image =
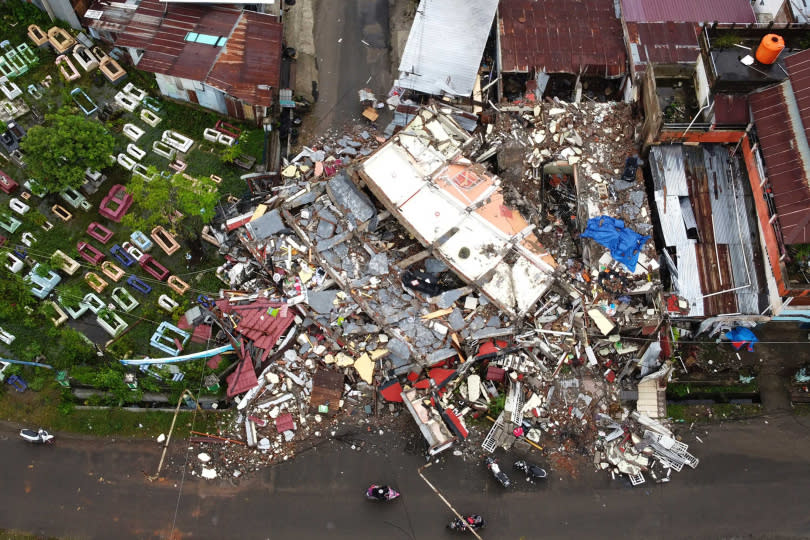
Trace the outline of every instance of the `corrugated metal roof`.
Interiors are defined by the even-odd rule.
[[[399,67],[400,75],[398,82],[399,86],[430,94],[446,94],[468,96],[472,93],[482,56],[493,22],[498,0],[421,0],[415,16]]]
[[[628,42],[634,51],[633,57],[633,66],[635,71],[643,71],[647,63],[660,64],[670,64],[687,63],[694,64],[700,53],[700,48],[698,40],[700,29],[696,23],[682,22],[666,22],[646,23],[626,22]]]
[[[715,120],[716,124],[733,125],[747,125],[749,121],[749,108],[747,96],[742,94],[715,94],[714,110]]]
[[[253,105],[272,105],[272,96],[269,87],[278,88],[280,74],[282,25],[269,15],[213,5],[165,4],[154,0],[143,0],[124,31],[118,37],[115,45],[143,50],[144,54],[137,66],[140,70],[203,82],[226,93]],[[223,47],[185,41],[185,37],[190,32],[229,38]]]
[[[785,59],[785,63],[789,76],[790,84],[792,88],[795,99],[798,105],[799,115],[803,124],[806,139],[810,139],[810,50],[806,50],[790,56]]]
[[[651,167],[654,171],[655,189],[662,189],[666,188],[667,195],[684,196],[688,196],[689,194],[684,167],[682,145],[659,145],[651,148],[650,153],[650,159]]]
[[[549,73],[586,73],[593,76],[616,77],[626,73],[626,50],[623,40],[620,20],[616,16],[613,0],[501,0],[499,11],[502,72],[527,72],[534,69],[544,70]]]
[[[623,18],[629,22],[692,22],[749,23],[757,23],[755,14],[749,0],[621,0]]]
[[[776,86],[752,93],[749,98],[751,109],[757,128],[757,134],[767,170],[767,179],[770,185],[784,242],[787,244],[810,243],[810,189],[808,182],[807,169],[800,153],[800,143],[807,145],[804,128],[799,117],[798,109],[791,90],[792,86],[786,82]],[[790,112],[789,101],[793,103],[794,113]]]

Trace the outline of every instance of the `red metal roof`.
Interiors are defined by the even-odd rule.
[[[249,354],[245,354],[244,358],[236,368],[237,369],[226,378],[228,387],[227,394],[229,398],[239,394],[247,391],[258,385],[258,380],[253,366],[253,362]]]
[[[616,18],[612,0],[501,0],[499,8],[502,72],[525,72],[535,69],[544,69],[549,73],[586,73],[593,76],[616,77],[626,73],[626,52],[620,20]]]
[[[622,0],[621,4],[623,19],[628,22],[688,22],[753,23],[757,22],[750,0]]]
[[[116,45],[144,50],[144,54],[137,66],[140,70],[203,82],[250,104],[268,106],[272,104],[272,95],[269,87],[278,88],[280,77],[282,25],[272,16],[218,5],[162,3],[155,0],[142,0],[129,23],[116,40]],[[226,44],[221,47],[186,41],[185,37],[190,32],[228,38]]]
[[[631,49],[631,57],[635,71],[643,71],[647,63],[662,64],[695,63],[700,53],[700,48],[698,40],[700,29],[696,23],[680,22],[666,22],[646,23],[626,22],[628,39]]]
[[[806,137],[806,130],[797,133],[793,125],[801,126],[800,119],[791,117],[787,101],[793,97],[784,95],[790,90],[786,83],[750,94],[749,101],[756,126],[759,141],[766,167],[767,177],[772,192],[784,243],[793,244],[810,242],[810,192],[806,170],[796,143],[797,137]]]
[[[717,124],[730,125],[747,125],[749,121],[749,113],[748,96],[739,94],[715,94],[715,104],[714,108],[715,120]]]

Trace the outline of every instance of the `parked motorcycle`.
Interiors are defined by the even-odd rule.
[[[399,497],[401,494],[389,486],[373,484],[366,490],[366,495],[367,499],[377,501],[391,501]]]
[[[29,429],[22,429],[20,432],[20,437],[25,440],[32,443],[37,444],[41,444],[52,443],[54,436],[45,430],[40,428],[40,429],[36,431]]]
[[[482,516],[474,514],[473,515],[465,516],[463,520],[458,518],[456,518],[447,525],[447,528],[454,531],[468,532],[475,530],[483,529],[486,524]]]
[[[508,488],[511,483],[508,477],[501,469],[497,462],[497,460],[491,457],[486,457],[486,465],[496,479],[504,488]]]
[[[519,460],[514,463],[513,468],[517,470],[521,471],[527,475],[527,481],[534,483],[535,480],[543,479],[547,477],[547,472],[542,468],[536,465],[523,460]]]

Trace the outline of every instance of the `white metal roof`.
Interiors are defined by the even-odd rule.
[[[469,96],[472,92],[484,48],[487,41],[499,0],[421,0],[405,48],[399,68],[400,77],[396,85],[430,94],[445,94]]]

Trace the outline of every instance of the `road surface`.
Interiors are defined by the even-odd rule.
[[[391,88],[390,62],[389,57],[388,0],[321,0],[316,3],[315,18],[315,41],[319,81],[317,102],[306,121],[308,131],[321,134],[330,128],[340,128],[348,123],[363,122],[360,116],[361,110],[357,95],[358,90],[365,87],[371,88],[379,98],[384,97]]]
[[[389,438],[373,436],[360,452],[338,442],[329,443],[235,484],[228,480],[202,481],[188,475],[182,482],[177,472],[157,483],[146,482],[142,471],[153,471],[159,458],[159,446],[151,441],[102,441],[58,436],[56,445],[45,447],[30,446],[17,439],[12,426],[4,426],[0,448],[4,464],[0,527],[56,537],[87,538],[301,539],[314,538],[347,539],[423,539],[449,537],[443,528],[451,514],[415,473],[423,458],[390,447]],[[631,488],[604,475],[586,471],[577,479],[562,478],[552,470],[548,483],[534,488],[513,475],[515,490],[502,491],[477,463],[464,463],[454,455],[425,473],[460,511],[482,513],[489,523],[483,538],[701,538],[810,536],[810,520],[806,502],[810,493],[810,419],[784,415],[698,429],[687,437],[699,436],[704,443],[692,442],[691,451],[702,460],[697,469],[674,474],[672,483]],[[371,481],[388,481],[404,493],[400,500],[387,504],[365,502],[362,492]],[[174,450],[183,458],[186,446],[179,440]],[[501,455],[501,461],[509,467],[511,457]]]

